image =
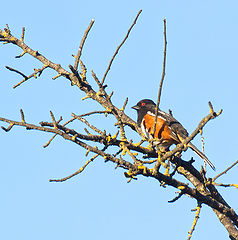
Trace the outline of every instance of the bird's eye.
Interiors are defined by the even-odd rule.
[[[143,102],[142,101],[141,106],[145,106],[147,104]]]

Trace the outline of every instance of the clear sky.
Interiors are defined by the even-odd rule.
[[[238,131],[237,127],[238,73],[237,61],[238,51],[238,0],[162,1],[124,1],[93,1],[59,0],[30,2],[25,0],[19,1],[14,0],[1,2],[0,26],[2,30],[8,23],[13,34],[20,37],[22,26],[26,28],[25,41],[29,46],[38,51],[54,62],[59,63],[66,68],[75,61],[71,55],[76,53],[83,34],[92,18],[96,21],[84,47],[82,58],[88,69],[88,79],[94,84],[89,72],[93,69],[101,79],[116,48],[121,42],[139,10],[143,11],[129,38],[115,60],[106,80],[109,90],[116,90],[112,100],[118,107],[122,106],[125,98],[129,97],[128,106],[134,106],[141,98],[150,98],[156,101],[162,69],[163,49],[163,19],[167,18],[167,35],[168,41],[166,75],[161,102],[161,108],[166,111],[171,108],[174,115],[191,133],[200,121],[209,112],[208,101],[212,101],[216,111],[223,107],[224,112],[220,117],[208,123],[204,130],[205,144],[205,152],[217,168],[216,173],[209,169],[208,176],[215,176],[237,160]],[[190,210],[196,207],[196,201],[185,196],[172,205],[167,202],[175,197],[175,189],[168,187],[164,189],[156,181],[142,177],[128,184],[122,169],[115,170],[112,163],[104,163],[103,159],[98,159],[83,173],[64,183],[49,183],[48,179],[65,177],[76,171],[86,160],[84,151],[73,144],[57,137],[46,150],[42,147],[52,136],[34,131],[29,131],[16,126],[8,134],[0,130],[0,175],[1,179],[0,218],[0,239],[8,240],[89,239],[101,240],[134,239],[186,239],[195,214]],[[62,116],[65,121],[69,119],[72,112],[79,114],[102,108],[90,100],[80,101],[84,94],[74,87],[64,78],[52,79],[55,74],[52,70],[45,71],[40,78],[30,80],[15,90],[11,87],[23,79],[5,68],[5,64],[18,69],[28,75],[35,69],[42,65],[27,55],[20,59],[13,58],[22,52],[14,45],[0,45],[0,116],[20,121],[19,108],[24,109],[26,121],[37,124],[41,121],[50,121],[49,110],[53,111],[56,117]],[[209,239],[223,240],[228,239],[227,232],[210,209],[204,206],[192,240]],[[238,189],[219,189],[230,205],[237,211]],[[237,183],[237,167],[218,181],[226,183]],[[136,120],[136,113],[128,107],[126,113]],[[96,121],[103,130],[109,125],[104,121]],[[192,142],[201,148],[201,140],[199,136]],[[184,155],[185,160],[195,155],[188,150]],[[83,132],[83,126],[78,123],[71,126]],[[195,165],[199,167],[202,162],[196,157]]]

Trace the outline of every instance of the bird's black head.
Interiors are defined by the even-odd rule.
[[[134,106],[132,108],[138,111],[139,110],[143,109],[147,109],[154,108],[156,105],[152,100],[148,99],[144,99],[140,101]]]

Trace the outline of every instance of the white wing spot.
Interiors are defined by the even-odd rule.
[[[149,138],[150,136],[149,132],[146,130],[148,129],[146,129],[144,124],[145,120],[143,119],[141,123],[141,128],[146,137]]]

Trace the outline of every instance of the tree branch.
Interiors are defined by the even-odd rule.
[[[93,25],[95,20],[93,19],[92,19],[88,27],[85,32],[80,44],[77,55],[75,57],[75,61],[74,68],[77,72],[80,56],[81,58],[82,51],[84,44],[89,32],[91,29]]]
[[[213,182],[214,181],[221,176],[225,174],[238,163],[238,159],[236,162],[232,164],[232,165],[222,172],[215,177],[213,178]]]
[[[154,122],[152,136],[154,137],[155,132],[156,130],[156,126],[157,122],[158,112],[160,101],[162,89],[163,81],[164,83],[165,73],[166,59],[167,45],[166,28],[166,19],[162,20],[164,21],[164,51],[163,64],[163,68],[162,75],[159,87],[159,90],[157,102],[155,110],[155,120]]]
[[[195,229],[197,222],[198,221],[201,209],[202,206],[200,202],[199,201],[196,210],[195,208],[196,213],[195,216],[191,229],[188,234],[190,235],[188,237],[187,240],[190,240]]]
[[[79,170],[67,177],[59,179],[53,179],[49,181],[65,181],[82,172],[94,158],[99,156],[103,158],[105,162],[113,162],[116,166],[127,170],[125,176],[129,178],[129,181],[139,175],[153,178],[160,182],[162,186],[168,185],[177,189],[180,191],[179,195],[172,200],[176,201],[183,195],[188,195],[196,200],[201,204],[205,204],[213,209],[221,222],[226,228],[232,239],[238,239],[238,232],[236,226],[238,226],[238,217],[233,209],[224,200],[215,187],[215,180],[234,166],[237,162],[213,179],[206,178],[205,173],[201,173],[194,168],[192,164],[193,160],[185,161],[178,157],[177,153],[181,153],[186,150],[186,145],[201,131],[208,121],[217,117],[222,112],[216,113],[209,101],[210,112],[206,117],[202,119],[195,131],[180,144],[177,145],[173,150],[161,155],[160,161],[154,159],[142,162],[141,158],[157,158],[158,154],[154,148],[149,146],[145,147],[141,144],[145,141],[141,141],[137,144],[128,139],[126,126],[128,126],[142,136],[144,136],[140,128],[124,111],[128,101],[127,97],[122,109],[117,107],[111,101],[112,92],[109,96],[105,89],[104,83],[107,75],[114,60],[121,47],[127,39],[141,12],[140,10],[133,23],[129,29],[126,36],[118,47],[112,58],[101,82],[92,70],[92,75],[99,88],[98,92],[94,90],[87,80],[86,74],[87,70],[85,66],[80,59],[85,41],[90,30],[93,24],[93,20],[89,25],[81,41],[75,61],[74,67],[69,65],[71,72],[67,71],[58,64],[53,63],[38,52],[30,48],[23,42],[24,38],[25,29],[23,29],[21,39],[18,39],[12,35],[8,26],[4,31],[0,30],[0,41],[14,44],[21,48],[23,51],[20,57],[27,53],[42,62],[45,65],[29,76],[27,76],[19,71],[8,67],[8,69],[21,75],[25,79],[14,87],[18,86],[31,77],[35,77],[38,72],[39,76],[45,68],[50,68],[55,70],[57,75],[53,79],[62,76],[71,81],[71,85],[75,85],[87,95],[83,99],[90,98],[100,104],[104,109],[104,111],[95,111],[79,115],[75,115],[69,120],[61,125],[62,117],[57,121],[51,111],[51,116],[52,122],[41,122],[40,126],[32,124],[26,123],[23,111],[21,109],[21,122],[7,119],[0,117],[0,120],[9,124],[8,128],[2,127],[5,131],[9,131],[15,126],[20,126],[24,127],[28,130],[36,130],[55,134],[53,136],[44,147],[49,145],[56,135],[60,136],[67,140],[73,142],[87,151],[86,156],[90,152],[95,154],[93,158],[89,159]],[[120,128],[115,135],[106,132],[99,129],[83,117],[104,113],[106,118],[109,113],[116,118],[116,125]],[[66,127],[66,125],[76,120],[78,119],[96,132],[95,135],[88,132],[84,135],[73,129]],[[164,20],[164,37],[165,43],[164,50],[163,71],[160,83],[157,103],[156,107],[158,110],[161,96],[163,82],[165,77],[166,51],[167,46],[166,31],[166,20]],[[193,185],[189,186],[186,182],[179,181],[175,178],[177,173],[181,175]],[[155,165],[150,169],[144,165],[153,163],[156,161]],[[170,174],[169,166],[174,166],[174,171]],[[77,70],[79,62],[81,66],[81,73]],[[159,172],[164,169],[160,165],[165,166],[165,174]],[[111,146],[115,147],[108,150],[111,153],[107,153],[107,149]],[[156,119],[155,117],[154,130],[156,125]],[[101,151],[97,146],[102,146]]]
[[[103,77],[101,84],[102,85],[104,84],[106,77],[109,71],[114,60],[120,49],[127,39],[132,29],[136,23],[137,20],[142,11],[143,10],[140,10],[137,15],[133,23],[129,29],[126,36],[125,37],[121,43],[117,48],[113,56],[110,61],[109,65]]]

